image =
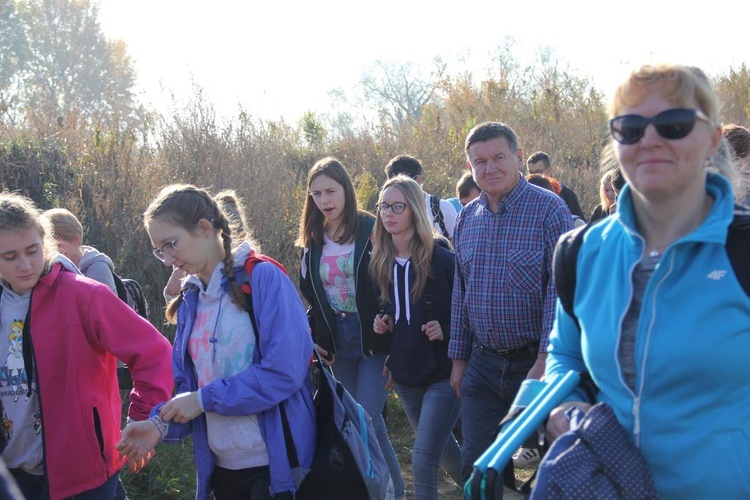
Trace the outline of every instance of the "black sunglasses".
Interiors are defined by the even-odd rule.
[[[690,134],[694,127],[697,119],[709,122],[705,114],[698,109],[676,108],[664,111],[653,117],[646,117],[635,114],[621,115],[610,120],[610,129],[612,137],[619,143],[627,145],[634,144],[642,139],[649,124],[653,124],[658,134],[662,137],[669,140],[679,140]]]

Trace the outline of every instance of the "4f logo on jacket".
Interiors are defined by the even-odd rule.
[[[714,270],[707,275],[707,278],[717,281],[723,278],[727,273],[727,271],[723,270]]]

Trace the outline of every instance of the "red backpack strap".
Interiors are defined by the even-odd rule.
[[[251,281],[252,271],[256,264],[263,262],[271,263],[278,267],[284,274],[288,274],[284,266],[273,258],[256,252],[252,249],[245,262],[244,267],[248,277],[248,282],[241,285],[242,291],[247,294],[252,294]]]

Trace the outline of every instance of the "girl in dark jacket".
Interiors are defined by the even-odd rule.
[[[384,313],[376,316],[373,327],[376,334],[393,332],[391,353],[387,362],[395,384],[395,388],[407,416],[416,433],[412,454],[415,499],[438,499],[437,475],[440,464],[460,485],[461,465],[460,449],[451,432],[459,417],[460,403],[450,384],[452,363],[447,354],[450,328],[450,315],[455,259],[448,242],[434,232],[425,204],[422,190],[414,180],[405,176],[398,176],[387,181],[380,193],[370,268],[384,306]]]
[[[374,217],[368,213],[359,210],[353,185],[343,165],[334,157],[320,159],[313,167],[308,175],[308,190],[302,216],[297,244],[303,248],[300,272],[300,289],[310,305],[309,314],[315,345],[322,358],[327,361],[336,377],[370,415],[393,480],[396,499],[404,495],[404,487],[399,464],[388,437],[382,414],[386,393],[382,372],[388,351],[388,338],[374,333],[372,325],[378,310],[378,302],[368,271]]]

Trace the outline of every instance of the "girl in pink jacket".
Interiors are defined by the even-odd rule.
[[[122,405],[116,374],[116,358],[122,359],[131,369],[134,383],[128,415],[133,420],[147,419],[153,406],[171,395],[173,383],[170,360],[171,345],[149,322],[139,316],[107,287],[80,275],[70,261],[56,253],[50,229],[31,200],[11,193],[0,193],[0,401],[1,405],[0,446],[4,460],[26,499],[113,498],[123,462],[114,447],[120,435]],[[134,469],[143,464],[130,464]]]

